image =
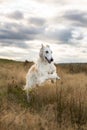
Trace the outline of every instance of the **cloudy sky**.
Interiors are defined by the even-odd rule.
[[[35,61],[38,57],[39,50],[42,43],[46,45],[48,43],[51,47],[55,61],[55,62],[59,63],[72,62],[87,62],[87,0],[0,0],[0,58],[5,58],[24,61],[25,60]]]

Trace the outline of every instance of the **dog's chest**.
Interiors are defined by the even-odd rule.
[[[47,64],[45,65],[41,65],[40,70],[42,75],[48,74],[52,74],[54,70],[53,71],[53,66],[51,64]]]

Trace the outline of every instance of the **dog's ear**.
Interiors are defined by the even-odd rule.
[[[41,44],[41,49],[44,49],[44,46],[45,45]]]
[[[39,54],[40,57],[43,58],[43,54],[44,46],[45,45],[41,44],[41,48]]]
[[[45,46],[49,48],[51,46],[47,45]]]

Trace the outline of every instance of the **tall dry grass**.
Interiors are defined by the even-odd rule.
[[[57,68],[58,68],[58,72],[61,78],[61,80],[53,84],[47,81],[44,85],[37,88],[32,89],[30,93],[31,99],[30,103],[27,102],[26,97],[26,93],[22,90],[23,86],[25,83],[25,76],[29,68],[32,64],[33,63],[28,63],[25,65],[24,63],[9,61],[1,61],[0,64],[0,129],[3,130],[13,130],[17,129],[20,130],[72,130],[76,129],[80,130],[86,130],[87,128],[87,64],[81,64],[77,66],[77,64],[62,65],[58,65]],[[79,67],[78,72],[77,69],[78,67]]]

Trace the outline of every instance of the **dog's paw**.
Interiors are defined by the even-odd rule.
[[[61,79],[58,75],[57,78],[59,81]]]

